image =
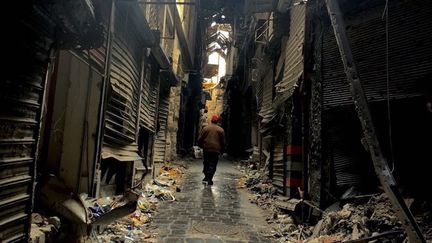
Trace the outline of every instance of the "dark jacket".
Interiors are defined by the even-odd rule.
[[[200,136],[198,140],[198,145],[206,152],[215,152],[219,153],[223,152],[224,146],[225,137],[224,136],[224,129],[219,126],[215,124],[209,124],[202,129]]]

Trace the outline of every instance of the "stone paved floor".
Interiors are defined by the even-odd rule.
[[[260,234],[268,229],[263,212],[255,205],[248,203],[247,194],[248,193],[236,188],[237,181],[240,176],[237,169],[228,161],[222,160],[219,164],[216,173],[213,186],[204,186],[201,182],[203,176],[201,172],[202,168],[201,161],[197,161],[192,164],[184,178],[180,193],[176,193],[176,201],[172,202],[162,202],[159,208],[159,213],[155,215],[153,225],[158,227],[159,235],[159,242],[177,242],[210,243],[225,242],[229,243],[234,242],[273,242]]]

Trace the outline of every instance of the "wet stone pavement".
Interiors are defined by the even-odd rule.
[[[165,242],[211,243],[224,242],[273,242],[262,236],[262,232],[268,230],[263,212],[255,205],[250,204],[247,199],[247,193],[236,188],[237,180],[240,176],[236,170],[236,168],[226,161],[221,161],[215,176],[213,186],[206,186],[201,183],[202,177],[200,160],[195,162],[189,169],[184,178],[181,187],[182,191],[176,194],[176,201],[172,202],[162,202],[159,207],[159,212],[155,216],[152,224],[158,228],[159,237],[158,242]]]

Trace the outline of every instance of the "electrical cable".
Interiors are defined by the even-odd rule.
[[[390,155],[391,167],[389,163],[390,168],[390,172],[393,173],[395,169],[395,159],[393,147],[392,128],[391,108],[390,99],[390,90],[389,85],[390,87],[389,74],[389,0],[386,0],[386,2],[382,18],[383,20],[385,17],[385,24],[386,46],[386,86],[387,100],[386,98],[387,104],[387,111],[388,129],[389,143]]]

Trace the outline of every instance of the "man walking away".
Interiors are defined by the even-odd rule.
[[[203,149],[204,165],[203,172],[205,176],[202,183],[206,183],[209,185],[214,185],[212,180],[215,173],[220,153],[224,150],[224,129],[217,125],[220,120],[220,116],[214,115],[211,120],[211,124],[204,127],[201,132],[200,136],[198,140],[198,145]]]

